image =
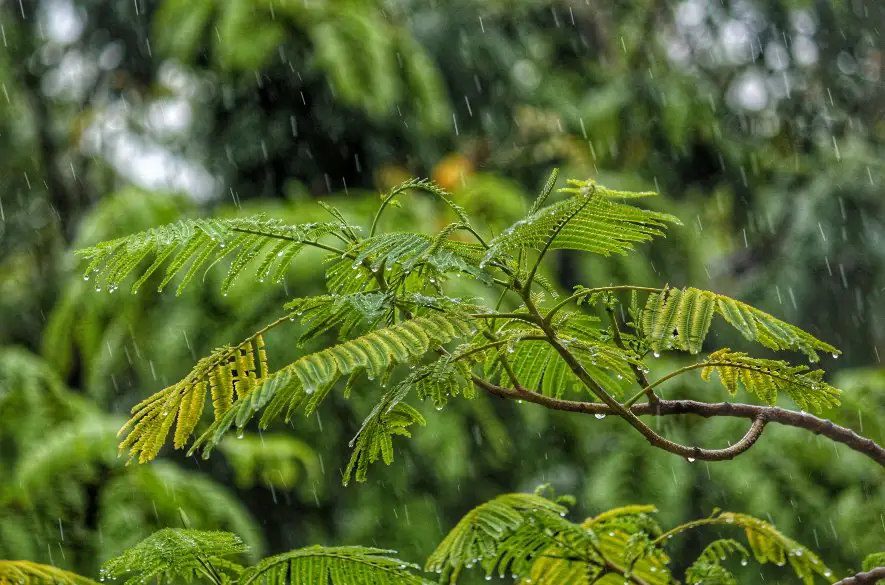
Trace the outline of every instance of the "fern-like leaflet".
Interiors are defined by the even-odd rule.
[[[198,362],[188,376],[136,405],[132,408],[132,417],[119,432],[128,434],[119,447],[122,452],[128,448],[132,457],[137,455],[140,462],[145,462],[154,458],[162,447],[173,425],[177,421],[174,437],[175,448],[182,448],[193,433],[202,415],[207,391],[211,398],[216,422],[229,412],[235,400],[241,400],[250,393],[270,375],[263,336],[260,332],[236,346],[220,348]]]
[[[239,581],[239,585],[275,585],[286,583],[312,585],[395,585],[426,585],[427,581],[412,571],[419,567],[391,556],[395,551],[356,546],[331,547],[311,546],[264,559],[244,572]]]
[[[113,577],[132,574],[123,585],[134,585],[151,580],[173,582],[179,578],[190,582],[196,577],[205,579],[215,585],[234,583],[241,585],[277,585],[283,583],[310,585],[426,585],[426,581],[413,572],[416,566],[390,556],[394,551],[356,546],[334,547],[311,546],[268,557],[247,568],[229,560],[230,556],[244,553],[247,549],[239,537],[232,533],[183,529],[162,529],[103,565],[102,575]],[[93,585],[89,580],[64,582],[73,585]]]
[[[769,405],[776,404],[778,390],[785,391],[801,409],[813,412],[818,412],[838,406],[840,391],[823,380],[824,371],[820,370],[809,371],[808,366],[792,366],[783,361],[753,358],[744,353],[732,351],[726,348],[710,354],[701,372],[702,378],[708,381],[711,374],[715,372],[724,386],[733,397],[737,393],[738,381],[749,391]]]
[[[749,553],[743,545],[734,539],[719,539],[709,544],[694,562],[686,571],[686,585],[739,585],[736,577],[725,567],[720,563],[730,556],[736,554],[742,557],[741,563],[746,566]]]
[[[48,565],[21,560],[17,561],[5,560],[0,560],[0,585],[99,585],[95,581],[77,574]]]
[[[642,315],[642,327],[652,350],[657,352],[675,348],[695,354],[699,352],[710,328],[713,314],[718,313],[748,340],[755,341],[773,350],[796,350],[805,353],[811,361],[818,361],[818,350],[838,355],[840,351],[831,345],[821,341],[799,328],[784,322],[767,313],[741,302],[719,294],[692,288],[676,289],[668,288],[660,293],[650,295]]]
[[[340,295],[335,294],[296,299],[287,303],[285,309],[295,314],[306,328],[299,338],[298,343],[302,345],[332,329],[337,329],[339,339],[344,340],[375,325],[384,318],[392,315],[394,297],[390,294],[379,291],[367,291]]]
[[[349,445],[354,450],[344,472],[343,481],[346,486],[353,474],[358,481],[365,481],[369,465],[381,458],[388,466],[394,460],[392,438],[397,435],[411,438],[409,427],[415,424],[422,425],[426,424],[424,417],[414,408],[402,402],[410,388],[408,382],[399,385],[385,395],[364,421],[360,429]]]
[[[222,291],[226,292],[252,261],[260,260],[254,272],[259,281],[268,279],[276,283],[283,279],[291,261],[303,250],[305,244],[314,243],[322,236],[351,228],[334,222],[291,225],[261,216],[247,218],[183,220],[126,237],[100,243],[95,246],[78,251],[77,255],[89,261],[83,278],[93,279],[97,290],[104,288],[112,292],[147,259],[154,258],[132,286],[131,292],[136,293],[152,274],[165,264],[165,274],[157,289],[161,291],[177,274],[185,273],[177,289],[177,295],[192,281],[199,269],[211,261],[211,265],[236,253],[222,285]]]
[[[630,505],[609,510],[584,521],[581,526],[587,530],[593,531],[598,537],[597,547],[607,562],[623,568],[626,576],[635,575],[647,583],[663,585],[669,583],[672,579],[668,566],[670,559],[662,549],[654,544],[652,540],[662,531],[654,517],[658,510],[652,505]]]
[[[618,509],[578,525],[564,519],[567,509],[561,502],[570,500],[553,501],[536,493],[502,495],[473,509],[451,531],[428,560],[426,570],[441,573],[440,583],[455,583],[462,571],[476,565],[482,568],[488,577],[494,574],[519,578],[520,582],[550,585],[591,584],[609,574],[620,575],[621,583],[632,574],[649,584],[665,585],[671,581],[666,564],[670,559],[659,550],[653,547],[631,556],[631,546],[641,534],[646,542],[660,531],[648,515],[655,510],[647,506]]]
[[[770,524],[760,519],[743,514],[727,512],[722,512],[715,518],[729,525],[733,525],[743,528],[752,553],[758,562],[763,564],[769,562],[782,566],[788,562],[798,577],[807,585],[813,585],[816,574],[830,580],[833,573],[821,560],[817,555],[806,547],[786,536]]]
[[[510,339],[499,351],[486,354],[485,376],[505,384],[509,382],[499,357],[505,355],[513,372],[523,387],[532,391],[539,391],[544,395],[559,398],[567,393],[584,391],[583,385],[562,359],[554,347],[546,341],[538,338],[539,329],[526,324],[511,322],[495,332],[499,339]],[[553,327],[557,334],[557,339],[570,350],[593,380],[612,395],[619,396],[623,393],[623,387],[632,376],[631,363],[637,363],[639,358],[605,340],[599,335],[598,320],[592,317],[571,313],[562,314]]]
[[[285,412],[285,419],[289,420],[299,408],[307,415],[313,414],[333,386],[341,377],[365,372],[370,379],[383,376],[395,365],[411,362],[449,342],[470,332],[470,327],[467,323],[445,315],[414,318],[393,326],[375,330],[362,336],[303,357],[270,375],[248,395],[242,396],[196,440],[190,452],[202,447],[206,458],[231,426],[243,427],[257,410],[265,408],[260,424],[264,428]]]
[[[570,181],[570,187],[560,191],[573,194],[569,199],[546,207],[541,207],[503,232],[489,243],[489,249],[482,260],[487,263],[513,251],[527,248],[540,250],[547,246],[551,249],[569,249],[605,255],[626,254],[635,244],[649,241],[655,236],[663,235],[666,223],[680,224],[679,220],[670,214],[651,211],[611,201],[628,194],[608,190],[592,181]],[[649,193],[630,195],[639,196],[654,195]]]
[[[687,523],[676,527],[657,538],[656,542],[666,542],[678,533],[708,525],[731,526],[743,529],[753,557],[761,564],[772,563],[778,566],[783,566],[789,563],[796,575],[806,585],[814,585],[816,574],[831,581],[833,573],[814,552],[780,532],[771,524],[760,519],[744,514],[716,510],[709,518]],[[709,568],[703,556],[698,559],[701,566]],[[742,550],[731,547],[731,552],[737,551],[743,554]]]
[[[472,374],[469,362],[465,360],[459,360],[455,356],[440,359],[418,370],[403,382],[408,385],[413,385],[419,398],[423,400],[428,399],[432,400],[436,409],[440,410],[445,407],[449,399],[460,396],[471,399],[475,396],[475,388],[471,379]]]
[[[529,524],[529,516],[546,514],[548,519],[554,517],[559,518],[569,510],[564,505],[538,495],[514,493],[502,495],[473,509],[453,528],[427,560],[425,571],[441,573],[441,582],[454,583],[464,568],[470,568],[476,564],[483,566],[488,576],[492,574],[496,567],[500,568],[502,576],[508,574],[504,571],[509,565],[506,559],[501,559],[501,542]]]
[[[244,553],[249,549],[238,536],[229,532],[166,528],[155,533],[120,555],[109,560],[102,566],[102,576],[116,577],[132,574],[123,585],[135,585],[154,579],[158,582],[180,579],[191,581],[196,576],[205,576],[215,582],[220,582],[220,574],[225,573],[228,579],[239,575],[243,567],[225,558]]]
[[[476,266],[484,250],[480,245],[469,244],[448,239],[449,231],[459,224],[453,224],[436,237],[418,233],[402,232],[380,234],[367,239],[353,246],[349,251],[354,257],[352,264],[358,266],[364,264],[374,271],[388,267],[398,266],[403,272],[408,273],[425,266],[434,273],[462,272],[479,279],[490,282],[490,275]]]

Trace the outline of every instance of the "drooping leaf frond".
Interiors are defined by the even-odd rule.
[[[779,566],[785,566],[788,561],[796,575],[806,585],[814,585],[816,574],[832,582],[833,573],[814,552],[778,531],[774,526],[763,520],[743,514],[716,510],[713,515],[708,518],[677,526],[658,539],[666,541],[677,533],[707,525],[731,526],[743,529],[753,556],[760,564],[771,562]],[[738,552],[746,557],[746,551],[732,544],[725,544],[721,541],[716,541],[698,560],[699,569],[710,569],[710,565],[714,560],[711,556],[718,556],[720,560],[727,553]],[[713,575],[722,573],[713,569]]]
[[[512,346],[504,348],[503,353],[507,358],[513,372],[523,387],[532,391],[538,390],[551,360],[558,360],[555,350],[545,341],[525,340],[516,343]],[[508,384],[510,383],[503,371],[499,360],[497,366],[502,383]]]
[[[236,576],[242,571],[242,567],[223,557],[245,553],[248,548],[237,535],[228,532],[165,528],[156,532],[122,554],[107,561],[102,568],[103,575],[117,577],[133,573],[123,585],[133,585],[155,579],[159,583],[164,580],[173,581],[177,578],[191,580],[197,575],[209,575],[211,580],[215,580],[213,572],[221,571]]]
[[[672,579],[668,566],[670,560],[667,554],[658,546],[654,545],[652,539],[660,534],[661,530],[654,516],[657,511],[653,505],[630,505],[609,510],[585,521],[580,525],[598,535],[598,549],[608,561],[628,570],[628,574],[633,574],[650,584],[663,585],[671,583]]]
[[[89,262],[83,278],[94,279],[97,289],[115,290],[129,274],[135,272],[148,258],[153,260],[141,273],[130,289],[136,293],[152,274],[165,264],[166,272],[157,290],[162,290],[177,274],[185,272],[177,290],[179,295],[201,268],[211,260],[212,264],[235,254],[222,287],[225,292],[252,262],[260,259],[256,268],[256,277],[260,280],[280,281],[294,258],[303,248],[305,243],[342,229],[336,222],[287,225],[278,220],[268,219],[262,216],[244,218],[184,220],[128,236],[100,243],[92,247],[80,250],[76,253]]]
[[[792,350],[804,352],[812,362],[819,360],[817,350],[829,352],[835,355],[841,353],[835,347],[819,340],[808,333],[771,315],[744,303],[719,294],[692,288],[676,289],[667,288],[660,293],[650,295],[642,315],[642,329],[652,350],[658,352],[674,348],[695,353],[699,352],[709,331],[713,312],[718,313],[748,340],[755,341],[773,350]]]
[[[489,576],[496,572],[499,577],[514,576],[534,582],[537,577],[543,583],[550,583],[545,576],[545,560],[567,565],[582,564],[586,574],[603,574],[605,565],[605,558],[596,545],[598,537],[593,531],[572,523],[557,515],[545,511],[531,513],[528,517],[528,522],[518,528],[514,532],[498,542],[498,549],[495,554],[481,559],[481,565]],[[555,569],[549,572],[555,574],[564,572]],[[542,564],[542,570],[538,571],[539,560]]]
[[[503,232],[489,243],[490,247],[483,260],[487,262],[519,249],[529,248],[540,250],[549,244],[549,249],[570,249],[606,255],[624,254],[633,249],[635,244],[651,240],[655,236],[662,235],[667,223],[681,224],[673,215],[646,210],[630,205],[613,202],[613,198],[623,195],[609,190],[591,181],[568,181],[572,187],[560,190],[573,195],[564,201],[538,209]]]
[[[17,561],[7,560],[0,560],[0,585],[98,585],[95,581],[77,574],[51,566],[22,560]]]
[[[561,190],[577,196],[590,192],[598,195],[572,219],[559,233],[553,242],[551,249],[571,249],[595,253],[607,256],[614,253],[625,254],[633,249],[634,245],[652,240],[655,236],[663,236],[667,224],[681,225],[681,221],[673,215],[639,208],[632,205],[614,203],[614,199],[637,198],[657,195],[653,192],[629,193],[611,190],[595,183],[591,180],[582,181],[568,180],[572,187]]]
[[[370,379],[382,376],[391,365],[407,363],[471,331],[469,324],[446,315],[417,317],[389,327],[375,330],[367,334],[302,358],[272,375],[264,386],[271,386],[274,393],[281,394],[282,389],[297,390],[286,402],[306,399],[305,407],[311,414],[318,403],[314,395],[343,376],[359,370],[366,372]]]
[[[744,353],[732,351],[726,348],[710,354],[701,373],[702,379],[707,380],[714,371],[722,383],[732,396],[736,394],[739,382],[750,392],[769,405],[776,404],[778,390],[785,391],[801,409],[817,413],[839,405],[839,396],[842,392],[823,380],[824,371],[820,370],[809,371],[808,366],[792,366],[785,361],[754,358]]]
[[[485,566],[489,575],[497,564],[501,541],[528,524],[528,517],[534,513],[547,513],[559,518],[567,512],[567,507],[543,497],[531,494],[513,493],[500,496],[475,508],[466,514],[448,534],[427,560],[425,570],[442,574],[441,580],[453,583],[464,568],[469,568],[476,564]]]
[[[394,459],[392,438],[396,436],[412,437],[408,427],[415,424],[422,425],[426,424],[424,417],[414,408],[402,402],[410,387],[409,382],[404,382],[385,394],[384,398],[376,405],[363,423],[357,434],[349,444],[353,451],[343,475],[343,482],[346,486],[353,474],[358,482],[366,481],[368,466],[381,458],[386,465],[390,465]]]
[[[806,547],[783,534],[770,524],[760,519],[738,513],[722,512],[715,519],[727,525],[733,525],[744,529],[751,551],[758,562],[763,564],[769,562],[782,566],[789,562],[797,576],[807,585],[813,585],[816,574],[830,580],[833,573],[820,559],[817,555]]]
[[[395,551],[355,546],[332,547],[310,546],[267,558],[244,571],[239,580],[239,585],[277,585],[286,583],[312,585],[426,585],[427,581],[413,572],[419,567],[391,556]]]
[[[567,529],[552,530],[544,526],[545,536],[554,537],[550,546],[532,558],[529,577],[519,583],[536,583],[544,585],[584,585],[633,583],[632,576],[649,585],[669,585],[672,580],[666,565],[669,559],[659,548],[652,546],[649,535],[644,532],[625,532],[619,527],[604,527],[600,531],[590,520],[576,526],[561,519],[556,524],[569,525]]]
[[[368,270],[353,269],[352,259],[346,255],[337,257],[330,255],[327,259],[327,266],[325,270],[326,286],[328,292],[332,294],[343,295],[361,292],[365,291],[377,282],[375,274]]]
[[[471,304],[463,299],[440,296],[430,296],[417,293],[404,293],[398,294],[391,290],[383,291],[374,290],[340,294],[322,295],[292,300],[285,305],[286,310],[299,319],[306,328],[297,341],[300,346],[332,329],[338,329],[338,338],[343,341],[363,334],[382,322],[393,323],[397,309],[404,310],[413,315],[420,313],[444,314],[458,320],[469,320],[471,312],[481,312],[487,309],[479,305]]]
[[[526,340],[517,343],[510,353],[506,354],[509,362],[517,378],[525,388],[558,398],[570,391],[581,392],[583,385],[554,348],[546,342]],[[629,366],[632,357],[613,345],[600,342],[589,342],[562,335],[561,340],[577,358],[583,368],[592,379],[609,393],[619,397],[623,391],[623,381],[628,380],[632,373]],[[501,378],[502,383],[510,383],[499,366],[487,371]]]
[[[650,348],[656,353],[675,347],[694,354],[699,353],[710,327],[716,303],[716,294],[691,288],[684,289],[667,289],[661,293],[650,295],[643,313],[643,331],[649,341]]]
[[[669,558],[651,539],[661,531],[649,514],[655,510],[649,506],[624,508],[590,519],[579,525],[564,519],[565,509],[544,498],[538,501],[539,496],[508,494],[479,506],[466,515],[450,533],[428,561],[427,570],[441,573],[441,583],[454,583],[462,571],[475,565],[481,567],[489,578],[496,574],[502,577],[511,576],[526,584],[562,585],[624,582],[630,575],[635,575],[643,584],[666,585],[672,582],[667,566]],[[621,579],[614,582],[608,576]],[[516,495],[526,499],[513,499]]]
[[[394,297],[390,294],[380,291],[370,291],[345,294],[322,295],[292,300],[284,308],[299,317],[306,328],[297,342],[301,345],[331,329],[337,329],[339,338],[343,340],[359,334],[364,329],[375,325],[392,310]]]
[[[174,438],[174,447],[182,449],[193,433],[202,415],[207,391],[211,398],[216,423],[231,409],[233,403],[249,394],[270,375],[263,334],[257,333],[238,345],[218,348],[210,355],[201,359],[185,378],[153,395],[133,407],[131,419],[120,429],[120,434],[129,433],[120,445],[120,451],[129,450],[131,458],[136,456],[141,463],[154,459],[165,442],[173,424],[177,422]],[[275,324],[286,320],[288,316],[278,320]]]
[[[445,357],[438,360],[413,372],[403,383],[409,385],[413,385],[420,400],[431,399],[438,410],[444,408],[450,398],[462,396],[471,400],[475,395],[475,389],[470,377],[471,373],[469,363]]]
[[[739,554],[742,558],[742,564],[746,564],[746,559],[750,554],[742,544],[732,539],[719,539],[711,543],[703,550],[701,554],[686,571],[685,576],[687,585],[739,585],[736,577],[725,567],[721,564],[729,555]]]
[[[585,523],[601,531],[605,529],[617,529],[632,533],[640,531],[645,531],[652,535],[660,534],[660,528],[653,515],[657,513],[656,507],[651,505],[634,504],[610,509],[594,517],[588,519]]]
[[[270,375],[245,396],[239,396],[233,406],[194,442],[190,452],[202,447],[206,457],[232,425],[243,427],[257,410],[266,407],[260,424],[264,427],[285,412],[286,421],[300,408],[307,416],[313,413],[337,381],[343,376],[364,372],[372,379],[385,375],[393,366],[410,362],[471,331],[469,323],[446,314],[417,317],[389,327],[379,329],[321,351],[307,355]]]
[[[546,341],[537,339],[539,330],[532,325],[519,322],[511,322],[497,332],[498,337],[508,342],[498,347],[497,351],[486,353],[484,375],[491,379],[497,379],[506,385],[510,383],[498,355],[506,357],[512,370],[524,388],[558,398],[571,391],[581,392],[585,387],[553,346]],[[597,319],[589,316],[563,312],[553,325],[560,343],[568,348],[589,376],[601,387],[609,393],[617,396],[622,394],[624,385],[632,378],[631,363],[639,362],[637,356],[601,338]]]
[[[570,556],[568,550],[562,550],[552,546],[535,560],[528,575],[517,583],[521,585],[537,584],[542,585],[606,585],[625,582],[622,577],[619,581],[614,581],[615,575],[610,580],[605,577],[602,567],[598,564],[584,562],[576,556]]]
[[[738,527],[746,533],[749,548],[730,538],[713,539],[684,574],[688,585],[736,585],[735,576],[722,564],[730,556],[738,556],[745,566],[751,553],[761,563],[789,564],[804,585],[812,585],[817,575],[832,582],[832,573],[813,552],[778,531],[769,523],[750,516],[716,510],[712,516],[685,524],[663,533],[654,516],[656,510],[653,506],[633,505],[606,511],[577,525],[563,519],[564,511],[548,499],[518,494],[508,494],[477,507],[463,518],[429,559],[426,570],[441,573],[440,583],[455,583],[464,569],[477,566],[486,571],[487,579],[497,574],[503,577],[511,576],[521,585],[587,585],[633,583],[653,585],[669,585],[677,582],[670,571],[670,558],[664,550],[675,534],[704,526]],[[881,559],[870,560],[870,566]]]

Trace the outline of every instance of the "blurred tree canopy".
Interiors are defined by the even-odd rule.
[[[583,260],[561,252],[553,278],[561,288],[628,281],[649,286],[692,283],[748,300],[845,349],[836,380],[846,390],[840,422],[882,441],[882,342],[885,217],[882,100],[884,6],[875,1],[759,0],[605,3],[558,0],[429,2],[413,0],[45,0],[0,3],[0,156],[0,476],[0,557],[20,556],[85,572],[162,525],[231,529],[272,553],[304,544],[364,543],[399,549],[402,558],[424,558],[461,513],[498,493],[531,489],[543,480],[574,494],[587,514],[632,502],[654,503],[667,523],[703,516],[717,506],[770,518],[786,532],[829,553],[827,563],[841,571],[882,544],[885,500],[878,472],[847,451],[819,444],[786,428],[747,459],[691,466],[662,453],[646,451],[638,438],[583,419],[476,399],[438,413],[446,422],[416,436],[402,459],[369,485],[340,488],[344,447],[371,401],[340,402],[283,439],[254,436],[205,463],[175,455],[141,470],[122,469],[112,432],[129,406],[185,373],[193,358],[256,327],[262,316],[289,298],[319,291],[320,270],[305,262],[257,297],[236,286],[225,297],[218,286],[195,287],[183,296],[98,294],[76,269],[68,250],[185,217],[265,213],[299,222],[311,221],[303,201],[329,197],[349,216],[364,217],[381,191],[412,175],[431,176],[495,231],[520,218],[551,165],[562,165],[565,177],[595,177],[611,187],[659,190],[686,226],[640,258]],[[411,229],[439,229],[446,220],[436,202],[413,198],[390,219]],[[668,436],[723,443],[734,429],[681,419],[665,423]],[[672,554],[697,557],[699,543],[688,540]],[[184,496],[181,484],[200,485],[201,498]]]

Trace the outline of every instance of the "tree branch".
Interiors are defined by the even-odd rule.
[[[880,579],[885,579],[885,567],[878,567],[866,572],[861,572],[849,577],[847,577],[833,584],[834,585],[870,585],[877,582]]]
[[[654,405],[646,403],[634,405],[629,409],[632,414],[638,416],[663,416],[691,414],[707,418],[720,417],[743,418],[755,421],[746,435],[737,443],[728,449],[710,450],[684,446],[668,441],[660,443],[646,437],[652,445],[684,457],[710,461],[731,459],[747,450],[759,437],[765,423],[775,423],[804,429],[845,445],[885,467],[885,449],[874,441],[858,434],[850,429],[810,414],[793,411],[778,407],[760,406],[737,403],[709,403],[690,400],[661,400]],[[605,404],[558,399],[533,392],[523,392],[495,385],[474,376],[473,382],[479,387],[501,398],[524,400],[555,410],[582,413],[621,416],[619,412]]]
[[[542,320],[540,324],[551,345],[560,355],[571,370],[585,386],[618,416],[622,418],[644,436],[651,445],[681,456],[691,461],[699,459],[711,461],[732,459],[752,446],[759,437],[764,427],[764,422],[755,419],[747,433],[738,443],[725,449],[717,450],[710,450],[697,447],[690,447],[668,440],[642,421],[627,406],[623,405],[597,383],[587,372],[580,363],[556,337],[555,331],[543,318],[532,300],[527,288],[522,291],[522,296],[528,310]],[[522,395],[534,395],[517,386],[516,390]]]

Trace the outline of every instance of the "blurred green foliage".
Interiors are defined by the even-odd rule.
[[[885,502],[878,471],[853,454],[789,429],[771,429],[749,456],[718,465],[692,464],[653,451],[614,423],[499,404],[484,396],[434,414],[441,423],[415,436],[401,459],[373,482],[345,489],[338,486],[347,442],[373,402],[359,393],[285,433],[298,440],[269,454],[259,442],[201,463],[174,455],[147,468],[122,468],[112,431],[132,404],[185,374],[194,358],[253,329],[285,300],[319,290],[317,262],[299,263],[280,288],[261,284],[257,296],[238,284],[224,297],[214,281],[176,298],[99,293],[75,271],[69,249],[185,217],[264,213],[307,222],[304,200],[330,196],[348,217],[364,218],[382,190],[411,175],[432,176],[495,231],[520,218],[550,165],[561,164],[565,176],[593,176],[612,188],[661,190],[667,208],[687,224],[643,257],[584,261],[562,252],[554,278],[562,287],[627,282],[652,286],[693,284],[745,299],[845,349],[834,382],[846,390],[838,421],[881,441],[884,379],[880,367],[885,280],[881,97],[883,6],[876,2],[785,1],[585,3],[560,0],[419,2],[414,0],[52,1],[1,5],[0,116],[0,383],[0,557],[24,557],[90,573],[97,564],[161,526],[227,527],[274,552],[308,544],[370,544],[399,549],[402,559],[423,559],[464,510],[499,493],[530,489],[544,480],[575,494],[586,514],[633,502],[654,503],[666,524],[706,515],[716,506],[770,518],[784,531],[822,551],[839,574],[882,544]],[[726,446],[742,429],[687,419],[662,423],[661,432],[687,442]],[[441,208],[428,199],[410,198],[389,220],[414,230],[438,230],[446,221]],[[686,539],[672,551],[677,563],[696,557],[701,543]],[[740,350],[740,339],[716,339]]]

